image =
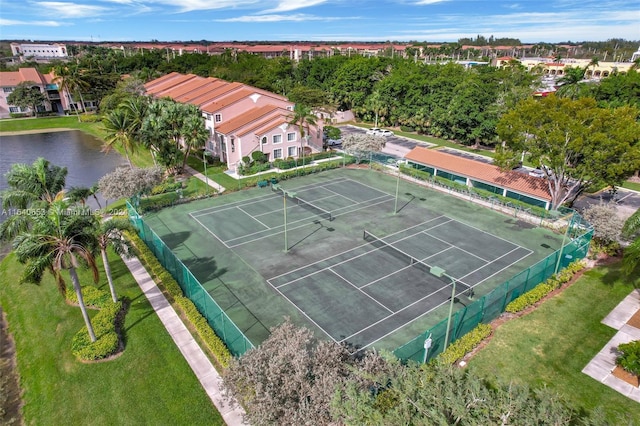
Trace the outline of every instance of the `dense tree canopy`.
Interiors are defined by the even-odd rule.
[[[575,197],[588,185],[592,183],[619,186],[623,181],[640,168],[640,126],[638,122],[639,110],[628,106],[612,109],[597,107],[595,100],[588,98],[575,100],[550,96],[540,100],[530,99],[521,103],[502,117],[497,129],[500,137],[505,143],[498,150],[497,162],[504,168],[510,168],[517,164],[524,152],[529,160],[544,171],[554,208]]]
[[[29,81],[19,83],[11,93],[7,97],[7,104],[14,105],[26,109],[26,108],[30,109],[32,115],[37,115],[38,107],[43,106],[46,100],[46,98],[36,83]]]

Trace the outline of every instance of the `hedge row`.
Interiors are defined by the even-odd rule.
[[[553,275],[544,282],[538,285],[533,289],[523,294],[511,302],[506,306],[505,311],[511,313],[517,313],[536,303],[552,291],[558,288],[572,279],[574,275],[585,267],[585,262],[582,260],[578,260],[573,262],[557,274]]]
[[[492,333],[492,329],[490,325],[481,323],[472,330],[454,342],[443,352],[437,356],[436,361],[437,362],[448,364],[453,364],[470,352]]]
[[[164,288],[165,292],[180,309],[196,331],[204,343],[209,349],[219,364],[224,368],[228,366],[232,356],[225,344],[215,333],[207,322],[206,318],[201,315],[197,308],[189,298],[185,297],[179,285],[171,275],[160,263],[155,256],[138,235],[132,232],[127,232],[126,235],[133,243],[137,249],[139,258],[142,260],[156,280]]]
[[[86,327],[82,327],[73,338],[71,348],[74,355],[80,360],[91,361],[107,358],[117,352],[120,347],[120,340],[118,332],[122,318],[123,308],[123,303],[119,301],[115,303],[111,301],[111,297],[109,292],[98,289],[92,286],[86,286],[82,288],[83,298],[87,306],[95,307],[101,310],[91,319],[92,326],[97,339],[92,343]],[[67,289],[67,298],[70,302],[77,303],[77,298],[74,291]]]

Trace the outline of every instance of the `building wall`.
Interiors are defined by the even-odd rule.
[[[65,45],[61,44],[27,44],[11,43],[11,48],[13,56],[18,56],[40,58],[57,58],[68,57],[67,49]]]

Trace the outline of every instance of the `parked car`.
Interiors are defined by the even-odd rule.
[[[340,139],[328,139],[327,142],[327,146],[338,146],[342,144],[342,140]]]
[[[366,131],[366,134],[370,135],[383,136],[391,136],[395,134],[391,130],[382,129],[374,127]]]

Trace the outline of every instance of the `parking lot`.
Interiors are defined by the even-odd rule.
[[[401,158],[407,153],[417,146],[429,147],[434,145],[428,143],[410,139],[401,136],[395,135],[385,136],[387,141],[386,145],[381,152]],[[349,125],[344,126],[338,126],[342,133],[343,137],[350,134],[366,134],[367,129]],[[337,148],[342,147],[338,145]]]

